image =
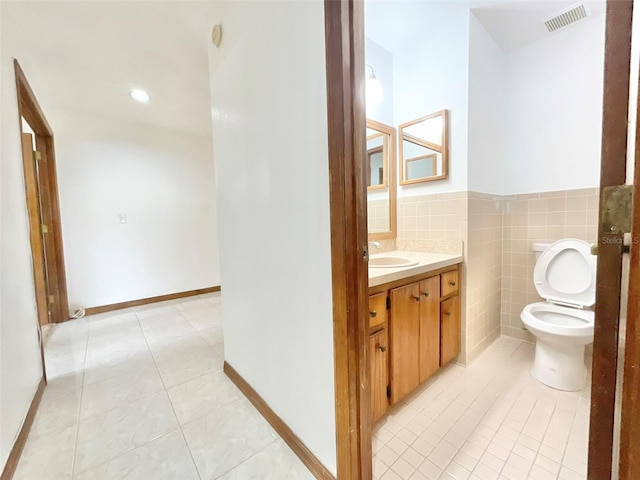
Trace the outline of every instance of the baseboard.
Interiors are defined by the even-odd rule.
[[[117,310],[138,306],[164,301],[183,298],[203,294],[221,291],[221,287],[219,286],[212,287],[187,291],[141,299],[124,302],[101,306],[87,308],[85,311],[86,316]]]
[[[10,480],[13,478],[35,417],[44,392],[45,384],[44,376],[40,381],[40,382],[30,406],[23,424],[5,465],[1,475],[0,476],[0,480]]]
[[[264,400],[238,372],[225,361],[224,364],[224,372],[227,376],[239,389],[257,409],[318,480],[336,480],[335,478],[290,428],[268,405]]]

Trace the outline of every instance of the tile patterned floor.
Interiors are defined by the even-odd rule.
[[[586,478],[590,390],[589,384],[580,392],[561,392],[544,386],[531,377],[529,371],[533,361],[534,345],[504,336],[490,346],[476,361],[466,368],[459,365],[449,366],[377,425],[374,434],[374,478],[385,480],[427,480],[442,479],[503,480],[548,479],[577,480]]]
[[[15,480],[181,480],[314,479],[310,473],[255,409],[222,372],[223,358],[221,299],[219,294],[209,294],[183,300],[166,302],[83,318],[52,327],[45,334],[46,343],[45,354],[49,382],[15,476]]]
[[[49,382],[14,480],[174,480],[313,479],[312,475],[222,372],[223,355],[221,301],[219,293],[92,316],[52,327],[45,334]],[[455,364],[446,368],[377,425],[374,435],[374,478],[383,480],[466,479],[480,480],[585,479],[590,386],[576,393],[557,392],[533,380],[528,373],[533,359],[533,345],[505,337],[497,341],[467,368]]]

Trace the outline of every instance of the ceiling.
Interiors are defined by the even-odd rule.
[[[0,2],[2,48],[10,48],[11,55],[19,59],[44,110],[57,108],[98,114],[211,137],[210,91],[207,49],[214,18],[214,1],[15,1],[4,1]],[[148,104],[141,104],[131,99],[127,93],[133,88],[144,88],[152,98]]]
[[[119,1],[2,1],[0,6],[2,10],[0,31],[2,48],[7,48],[21,63],[44,109],[63,109],[87,112],[211,137],[210,94],[207,49],[216,6],[215,1],[149,1],[141,0]],[[505,52],[509,52],[549,35],[539,21],[575,2],[563,0],[432,0],[404,1],[366,0],[366,35],[393,53],[428,33],[428,27],[454,15],[465,15],[469,7]],[[152,100],[147,104],[138,104],[127,95],[132,88],[143,88],[149,92]],[[603,2],[589,0],[589,8],[596,13],[603,10]]]
[[[542,21],[568,7],[577,4],[575,0],[435,0],[405,1],[367,0],[365,6],[365,34],[377,43],[392,53],[397,54],[409,45],[428,36],[431,25],[436,26],[447,22],[456,15],[465,15],[470,8],[492,37],[505,53],[509,53],[551,35],[545,27]],[[584,3],[591,17],[604,12],[604,0],[587,0],[579,3]]]

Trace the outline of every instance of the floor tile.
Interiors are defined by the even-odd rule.
[[[178,427],[178,423],[166,393],[162,391],[144,397],[113,410],[81,420],[79,424],[75,465],[75,472],[78,473],[106,462],[122,454],[140,446]]]
[[[46,386],[35,418],[29,434],[35,436],[50,433],[54,433],[77,424],[79,420],[80,405],[82,389],[52,389]]]
[[[38,479],[55,480],[69,480],[72,475],[76,430],[76,424],[56,431],[40,435],[30,435],[27,440],[13,480],[34,480]]]
[[[202,336],[194,331],[183,336],[169,338],[153,343],[149,345],[150,350],[156,362],[161,362],[177,355],[190,353],[197,350],[210,348],[210,346]]]
[[[218,345],[223,343],[223,327],[218,326],[216,327],[210,328],[203,330],[199,332],[202,336],[207,342],[209,344],[213,346]]]
[[[82,419],[101,414],[124,406],[141,398],[164,390],[164,386],[155,366],[152,364],[144,368],[134,370],[129,373],[85,386],[83,390],[80,417]]]
[[[199,476],[183,437],[179,430],[175,430],[167,434],[129,452],[119,456],[106,463],[75,476],[73,480],[139,480],[143,479],[164,480],[199,480]]]
[[[235,478],[312,479],[312,475],[221,370],[224,355],[221,294],[215,293],[100,314],[46,327],[43,333],[48,382],[15,478],[19,480],[70,480],[74,470],[76,480],[201,479],[181,426],[190,433],[193,447],[200,455],[201,467],[216,477]],[[225,412],[211,417],[214,412],[221,409]]]
[[[221,370],[201,376],[177,386],[168,389],[169,396],[179,421],[182,425],[192,421],[240,399],[243,395],[237,388],[226,376]]]
[[[220,371],[223,366],[223,362],[217,354],[211,348],[207,348],[176,355],[167,358],[156,362],[157,367],[164,383],[167,388],[178,385],[211,372]]]
[[[374,434],[374,465],[385,466],[415,464],[422,456],[427,457],[413,474],[397,467],[392,473],[403,478],[506,480],[516,480],[556,478],[585,478],[585,456],[587,451],[589,386],[577,393],[553,390],[532,378],[530,372],[535,350],[533,345],[514,339],[502,337],[492,345],[469,366],[454,365],[443,369],[390,416],[381,420]],[[399,440],[411,446],[404,450]]]
[[[276,439],[266,421],[251,405],[240,400],[230,405],[221,408],[195,421],[183,426],[184,434],[202,479],[214,479],[236,467],[271,443]]]
[[[278,439],[236,467],[219,478],[219,480],[250,480],[254,479],[267,480],[312,480],[315,478],[298,458],[286,445],[283,440]]]

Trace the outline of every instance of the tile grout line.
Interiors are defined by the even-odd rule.
[[[158,368],[156,360],[151,349],[146,335],[138,317],[137,312],[134,312],[139,325],[143,333],[144,338],[151,355],[155,367],[164,389],[165,394],[167,397],[178,426],[178,430],[180,431],[182,438],[189,453],[192,463],[199,478],[202,480],[203,478],[199,468],[194,458],[190,447],[183,430],[182,425],[179,420],[174,406],[163,378]],[[181,317],[184,319],[184,315],[176,308]]]
[[[433,401],[434,401],[443,394],[454,380],[459,377],[465,374],[467,370],[462,370],[457,376],[453,378],[434,396]],[[497,378],[497,371],[489,379],[474,397],[474,400],[478,398],[487,388],[493,379]],[[458,417],[457,421],[468,411],[469,411],[473,403],[472,401]],[[452,431],[452,427],[449,427],[445,433],[439,438],[438,444],[443,440],[445,440],[445,436],[451,431]],[[463,393],[460,390],[448,403],[450,405]],[[445,467],[442,471],[442,473],[445,473],[447,469],[454,461],[453,459],[455,455],[449,461]],[[393,470],[392,466],[388,466],[388,469],[390,469],[397,474],[396,470]],[[457,449],[456,455],[461,451],[461,447]],[[432,420],[431,424],[437,421],[437,418]],[[425,460],[429,459],[429,455],[425,456]],[[484,448],[483,455],[486,450],[488,447]],[[480,424],[481,420],[480,420],[476,426]],[[398,459],[402,457],[402,455],[399,455]],[[488,413],[486,411],[483,417]],[[435,444],[434,449],[438,446]],[[394,462],[394,465],[397,460],[397,458]],[[415,467],[414,471],[418,469]],[[398,436],[394,434],[394,437]]]
[[[80,427],[82,406],[84,395],[86,364],[87,355],[89,346],[89,341],[92,329],[91,316],[86,319],[88,325],[84,356],[82,367],[83,365],[82,374],[82,380],[79,403],[78,407],[75,437],[74,444],[74,451],[72,461],[71,476],[72,480],[76,475],[75,471],[78,448],[78,444]]]
[[[180,429],[183,440],[184,440],[197,472],[200,477],[200,474],[196,465],[189,447],[183,432],[182,431],[182,426],[178,420],[178,428],[173,429],[158,436],[141,445],[136,446],[130,449],[120,453],[114,457],[100,464],[86,469],[80,472],[76,472],[79,474],[102,465],[108,464],[115,459],[132,452],[133,451],[169,434]],[[158,369],[156,361],[145,334],[145,330],[140,323],[140,320],[135,310],[129,310],[133,313],[139,328],[144,338],[148,350],[161,382],[164,390],[168,398],[177,421],[177,416],[174,408],[168,393],[168,389],[166,386]],[[172,305],[169,305],[180,314],[181,318],[186,319],[179,310]],[[125,404],[128,405],[135,402],[138,400],[131,400]],[[117,377],[110,377],[100,381],[107,381]],[[195,378],[199,378],[213,372],[208,372]],[[183,384],[195,379],[188,380],[175,386],[183,385]],[[105,412],[94,415],[98,415],[107,413],[115,409],[112,409]],[[90,332],[87,338],[87,342],[89,345]],[[207,344],[207,347],[213,350],[211,345]],[[78,427],[80,421],[84,419],[78,418]],[[85,361],[88,350],[88,347],[85,353]],[[82,389],[84,389],[84,381],[83,383]],[[221,371],[220,369],[215,372]],[[84,376],[84,370],[83,372],[83,378]],[[100,383],[99,381],[94,383]],[[74,454],[74,460],[75,458],[75,452]],[[82,401],[80,405],[81,408]],[[214,353],[218,353],[214,351]],[[86,368],[86,361],[85,366]]]

